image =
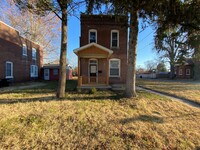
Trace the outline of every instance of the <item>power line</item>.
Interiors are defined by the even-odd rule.
[[[150,35],[155,31],[153,31],[151,32],[141,40],[137,43],[139,44],[140,43]]]
[[[144,49],[150,45],[152,45],[154,43],[152,42],[146,45],[142,48],[137,51],[139,51]]]

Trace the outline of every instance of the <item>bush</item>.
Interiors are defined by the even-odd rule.
[[[97,91],[97,89],[93,87],[93,88],[90,89],[89,94],[95,94]]]

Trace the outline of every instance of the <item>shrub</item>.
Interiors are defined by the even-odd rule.
[[[97,91],[97,89],[93,87],[93,88],[90,89],[89,94],[95,94]]]

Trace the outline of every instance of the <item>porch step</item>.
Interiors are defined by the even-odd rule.
[[[117,92],[117,90],[122,91],[120,90],[125,90],[125,85],[123,84],[112,84],[111,87],[112,85],[112,90],[116,90]]]
[[[94,88],[102,90],[105,89],[111,89],[111,86],[107,85],[83,85],[77,88],[84,89],[89,89]]]

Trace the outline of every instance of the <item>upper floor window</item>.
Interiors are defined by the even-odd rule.
[[[36,61],[36,49],[34,48],[32,48],[32,59],[35,59]]]
[[[30,72],[30,76],[33,77],[38,77],[38,66],[36,65],[31,65]]]
[[[112,77],[120,77],[120,59],[110,59],[109,64],[109,76]]]
[[[23,43],[22,52],[23,56],[27,56],[27,46],[24,44]]]
[[[13,78],[13,63],[9,61],[6,61],[6,78]]]
[[[114,48],[118,48],[119,46],[119,31],[117,30],[111,30],[111,47]]]
[[[190,75],[190,69],[186,69],[186,75]]]
[[[97,30],[93,29],[92,29],[90,30],[89,31],[89,43],[94,43],[92,42],[97,43]]]

